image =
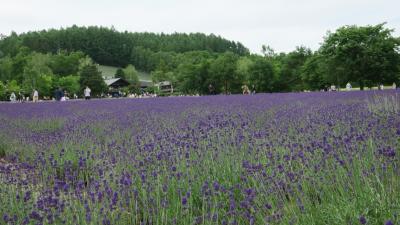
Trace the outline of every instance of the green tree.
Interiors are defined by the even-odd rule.
[[[129,64],[128,66],[123,69],[123,73],[125,77],[125,79],[132,83],[138,83],[139,81],[138,73],[136,69],[133,65]]]
[[[304,83],[306,89],[311,90],[319,90],[323,89],[328,86],[330,82],[327,78],[327,75],[329,72],[326,66],[325,58],[320,55],[321,54],[315,53],[312,57],[308,58],[304,64],[301,69],[301,77]]]
[[[41,74],[38,78],[37,87],[36,87],[39,92],[40,95],[43,96],[50,97],[54,94],[52,93],[54,86],[54,76],[51,74]]]
[[[31,58],[31,51],[26,47],[21,47],[15,57],[12,58],[13,63],[12,74],[12,78],[10,78],[10,79],[18,81],[18,83],[22,83],[24,79],[24,71],[26,66],[28,62]]]
[[[237,61],[236,70],[236,74],[243,79],[243,80],[245,84],[249,85],[250,73],[250,69],[253,65],[254,64],[253,60],[249,57],[242,57]]]
[[[222,91],[226,94],[232,91],[240,91],[241,82],[236,75],[236,63],[238,59],[237,55],[231,52],[227,52],[222,54],[210,64],[210,73],[212,81],[214,84],[214,86],[218,92]]]
[[[194,94],[197,93],[203,93],[202,86],[204,86],[205,78],[206,73],[207,75],[207,70],[203,70],[203,64],[197,64],[185,63],[179,65],[176,71],[177,77],[177,86],[176,88],[180,91],[184,93]]]
[[[6,97],[7,89],[7,88],[5,84],[0,80],[0,100],[2,100],[2,101],[6,100],[7,96]]]
[[[49,65],[54,74],[61,76],[67,76],[73,74],[78,74],[79,68],[79,63],[82,58],[84,58],[84,54],[81,52],[73,52],[69,54],[62,52],[57,53],[59,54],[53,55],[52,56]]]
[[[312,52],[309,48],[303,47],[297,47],[295,51],[288,53],[284,58],[283,56],[277,84],[277,88],[281,91],[300,91],[304,89],[304,85],[303,81],[301,77],[301,69],[307,59],[312,56]]]
[[[253,86],[254,85],[257,92],[272,92],[275,79],[275,76],[273,66],[270,61],[264,58],[258,57],[257,57],[250,66],[249,69],[249,85]]]
[[[125,78],[130,84],[128,88],[130,92],[139,93],[140,91],[140,82],[137,70],[135,68],[133,65],[129,64],[127,67],[122,70],[123,74]],[[118,71],[117,72],[118,74]]]
[[[167,72],[165,72],[161,70],[156,70],[152,72],[151,71],[151,76],[153,83],[158,83],[164,81],[168,81],[169,79]]]
[[[75,75],[68,75],[70,76],[65,76],[58,79],[57,83],[57,87],[58,86],[65,90],[69,93],[72,94],[77,94],[78,96],[80,89],[81,91],[80,82],[80,77]]]
[[[118,68],[114,76],[114,78],[121,78],[126,79],[124,72],[122,68]]]
[[[86,27],[80,27],[74,26],[64,29],[53,29],[44,31],[23,33],[18,36],[15,32],[8,36],[0,39],[0,49],[4,54],[13,57],[17,54],[21,46],[25,46],[35,52],[50,53],[81,51],[88,55],[100,64],[113,66],[124,67],[130,63],[134,65],[139,69],[148,72],[155,70],[161,59],[165,61],[168,67],[177,67],[175,59],[178,53],[182,53],[196,51],[206,51],[210,53],[222,53],[227,51],[231,51],[238,55],[244,56],[249,54],[249,50],[240,43],[227,40],[221,37],[212,34],[208,35],[197,33],[188,34],[180,33],[167,34],[143,33],[117,32],[114,28],[98,27],[94,26]],[[55,66],[59,69],[53,73],[67,75],[72,74],[66,66],[64,71],[63,67]],[[63,59],[60,64],[67,63]]]
[[[16,80],[11,80],[11,81],[7,83],[6,88],[6,92],[9,93],[13,92],[17,93],[24,90],[22,90],[22,89]]]
[[[29,93],[34,89],[38,89],[39,93],[46,94],[47,96],[48,92],[47,86],[49,81],[51,84],[52,76],[53,76],[52,71],[49,66],[50,61],[51,59],[49,54],[34,53],[30,55],[30,56],[25,67],[24,68],[22,85],[25,91]]]
[[[271,58],[276,57],[276,54],[273,48],[268,45],[262,45],[262,49],[261,51],[264,56],[264,57]]]
[[[81,92],[83,92],[83,89],[87,87],[86,86],[90,88],[93,96],[99,96],[103,93],[107,91],[107,86],[104,81],[101,75],[101,73],[98,69],[97,65],[93,63],[90,59],[91,58],[86,58],[81,61],[81,62],[79,74],[80,75],[80,79],[79,83],[81,88]]]
[[[0,81],[5,81],[13,79],[13,59],[9,56],[7,56],[0,59]]]
[[[372,26],[345,26],[338,29],[333,33],[328,33],[319,51],[326,58],[330,73],[328,78],[335,81],[336,85],[343,85],[348,82],[358,82],[362,90],[364,86],[371,86],[380,83],[386,83],[390,84],[398,79],[400,59],[399,51],[400,49],[400,39],[392,36],[393,30],[385,28],[385,23]]]

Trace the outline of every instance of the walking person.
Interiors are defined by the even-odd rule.
[[[10,96],[10,101],[13,103],[17,102],[16,101],[16,96],[14,92],[12,92]]]
[[[352,88],[352,86],[349,81],[346,85],[347,92],[348,90],[349,92]]]
[[[19,92],[17,97],[17,101],[20,102],[24,102],[25,101],[25,97],[24,94],[23,94],[20,92]]]
[[[55,92],[54,95],[56,101],[61,101],[63,93],[62,89],[60,88],[62,87],[58,87]]]
[[[84,92],[85,100],[89,100],[91,96],[91,90],[87,85],[86,88],[85,87]]]
[[[254,95],[256,93],[256,89],[254,84],[253,83],[251,93]]]
[[[249,89],[247,85],[244,85],[240,88],[242,88],[242,92],[244,96],[245,95],[251,94],[250,93]]]
[[[215,93],[216,93],[213,85],[211,84],[209,84],[208,88],[210,96],[211,95],[215,95]]]
[[[33,102],[37,103],[35,102],[38,102],[39,98],[39,94],[37,90],[35,89],[34,88],[33,95],[33,100],[32,98]]]

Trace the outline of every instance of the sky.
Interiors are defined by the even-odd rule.
[[[199,32],[219,35],[227,39],[241,42],[253,53],[261,53],[261,45],[268,45],[278,52],[287,52],[295,50],[296,46],[305,46],[317,51],[328,30],[333,32],[338,28],[345,25],[374,25],[385,22],[387,28],[394,29],[394,36],[400,36],[400,0],[394,0],[162,0],[107,0],[0,0],[0,34],[8,35],[13,31],[19,33],[54,28],[69,27],[75,24],[79,26],[89,26],[93,25],[110,27],[114,26],[117,31],[168,33],[178,32],[183,33]]]

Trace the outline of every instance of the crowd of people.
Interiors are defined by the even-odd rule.
[[[60,87],[58,87],[54,92],[54,96],[51,98],[47,96],[42,97],[43,100],[64,101],[71,99],[78,99],[78,96],[75,92],[71,97],[68,92],[64,90]],[[30,96],[25,97],[25,96],[22,92],[18,92],[17,96],[14,91],[10,95],[10,99],[9,97],[10,102],[15,103],[19,102],[21,103],[30,101]],[[32,102],[37,103],[35,102],[39,102],[39,93],[37,89],[33,89],[31,96],[32,96]],[[86,87],[83,92],[83,95],[86,100],[89,100],[91,97],[91,89],[88,87]]]
[[[392,89],[396,89],[400,88],[395,84],[397,83],[393,83],[391,87],[392,88],[388,87],[385,88],[383,84],[381,83],[379,84],[378,84],[376,88],[377,90]],[[331,85],[330,87],[327,86],[323,89],[320,91],[329,91],[327,92],[334,91],[339,91],[340,89],[341,88],[337,88],[335,85]],[[350,82],[348,82],[345,87],[346,91],[350,91],[354,89],[353,88]],[[374,88],[369,88],[372,89]],[[357,88],[356,90],[358,90]]]
[[[78,96],[75,92],[72,96],[60,87],[58,87],[54,92],[54,98],[44,97],[43,96],[43,100],[47,100],[64,101],[71,99],[78,99]],[[10,102],[14,103],[21,102],[30,102],[30,96],[25,96],[22,92],[18,92],[16,95],[15,92],[12,92],[9,98]],[[126,94],[119,91],[117,97],[142,98],[157,97],[157,94],[153,94],[146,92],[139,94],[131,93],[133,94]],[[251,90],[245,83],[242,87],[242,94],[245,95],[256,94],[256,88],[254,84],[251,86]],[[83,91],[83,96],[85,100],[91,100],[91,89],[87,86]],[[39,93],[37,89],[33,89],[31,96],[34,103],[39,102]],[[339,91],[335,85],[331,85],[330,87],[326,86],[322,91]],[[215,89],[211,83],[208,87],[210,95],[215,95],[216,93]],[[346,90],[349,91],[353,88],[349,81],[346,85]],[[383,90],[384,88],[383,84],[378,84],[378,90]],[[105,95],[101,96],[111,98],[117,96],[110,94]],[[393,83],[392,85],[392,89],[397,89],[400,87]]]

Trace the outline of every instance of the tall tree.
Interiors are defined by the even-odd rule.
[[[236,72],[236,63],[238,59],[238,56],[231,52],[226,52],[213,61],[210,66],[210,74],[215,87],[218,92],[222,91],[226,94],[232,91],[239,86],[242,81],[237,79]]]
[[[64,90],[71,94],[77,94],[78,96],[80,89],[81,91],[80,82],[80,77],[79,76],[69,75],[70,76],[65,76],[58,79],[57,84],[57,86],[61,87]]]
[[[123,73],[125,77],[125,79],[131,82],[132,83],[138,83],[139,81],[138,73],[134,66],[130,64],[125,68],[123,69]]]
[[[283,58],[280,70],[278,84],[279,91],[300,91],[304,89],[304,85],[301,76],[301,69],[307,59],[312,55],[312,51],[306,47],[300,46],[302,47],[297,47],[295,51],[289,53]]]
[[[51,86],[52,79],[51,78],[53,75],[52,71],[49,66],[51,58],[49,54],[33,53],[29,58],[23,72],[23,87],[25,91],[29,92],[35,89],[39,89],[38,91],[43,94],[47,95],[49,94],[48,87]]]
[[[54,74],[61,76],[75,75],[78,73],[79,67],[79,62],[83,57],[84,59],[84,54],[81,52],[73,52],[69,54],[68,54],[64,52],[58,52],[57,54],[52,56],[51,59],[49,66],[52,70]]]
[[[92,95],[97,96],[98,96],[107,91],[107,87],[102,77],[101,73],[98,69],[97,65],[92,62],[89,58],[87,58],[81,61],[81,62],[79,74],[80,76],[80,83],[79,81],[82,90],[88,86],[91,90]]]
[[[249,70],[249,85],[253,86],[254,85],[257,92],[272,92],[275,79],[276,79],[275,76],[273,66],[270,61],[264,58],[258,57],[254,60],[253,64],[250,65]]]
[[[326,66],[326,62],[324,57],[317,53],[316,52],[313,56],[307,59],[301,69],[301,77],[304,83],[304,87],[309,90],[319,90],[323,89],[328,86],[328,85],[333,82],[329,82],[329,79],[327,78],[329,71]]]
[[[7,88],[5,84],[0,80],[0,100],[2,101],[6,100],[6,98]]]
[[[130,91],[135,92],[139,92],[140,88],[140,85],[139,74],[133,65],[129,64],[127,67],[122,70],[124,76],[126,80],[130,82],[130,86],[129,87]]]
[[[121,78],[126,79],[124,72],[122,68],[118,68],[114,76],[114,78]]]
[[[378,83],[391,83],[398,80],[399,67],[400,61],[400,39],[392,36],[393,30],[385,28],[385,23],[372,26],[345,26],[338,29],[333,33],[328,32],[327,36],[319,51],[327,60],[330,72],[330,79],[335,80],[337,85],[342,85],[350,81],[359,83],[360,87],[376,85]]]
[[[9,56],[5,56],[7,57],[0,58],[0,80],[5,81],[13,79],[13,59]]]
[[[242,57],[237,61],[236,66],[236,74],[244,80],[242,81],[248,85],[250,84],[248,82],[250,78],[250,68],[254,65],[254,61],[249,57]]]

